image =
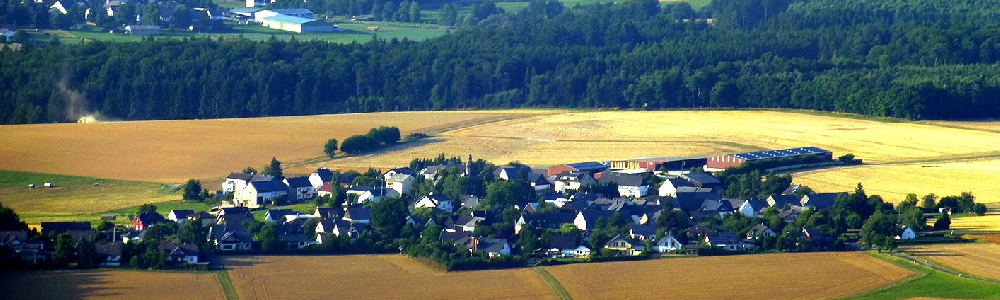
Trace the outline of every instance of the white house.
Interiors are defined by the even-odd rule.
[[[230,174],[222,184],[222,188],[224,192],[230,192],[234,193],[243,190],[250,182],[255,181],[272,181],[274,177],[267,175],[259,175],[251,174],[235,173],[235,172]]]
[[[648,192],[648,186],[646,183],[645,179],[642,175],[618,173],[619,172],[603,172],[599,182],[602,183],[615,183],[618,187],[618,191],[621,197],[639,198],[645,196]]]
[[[505,255],[510,255],[512,249],[506,239],[482,238],[473,238],[471,243],[473,243],[471,251],[474,252],[486,253],[488,257],[495,257]]]
[[[664,181],[659,188],[658,191],[659,196],[664,197],[676,197],[677,193],[700,192],[710,192],[713,190],[711,188],[707,188],[697,187],[693,184],[685,180],[676,178],[671,178]]]
[[[587,173],[567,171],[555,176],[553,181],[555,192],[564,193],[568,190],[579,190],[581,187],[594,184],[596,181],[591,175]]]
[[[334,173],[328,169],[324,167],[316,170],[316,171],[309,175],[309,181],[315,189],[319,189],[324,186],[325,183],[331,183],[333,180]]]
[[[414,204],[414,208],[436,208],[445,211],[450,212],[454,211],[453,201],[442,195],[435,194],[432,192],[419,200]]]
[[[900,240],[912,240],[916,238],[916,234],[914,230],[908,226],[904,226],[903,229],[900,234],[895,237],[895,239]]]
[[[401,196],[411,191],[415,180],[414,176],[407,174],[398,174],[394,174],[386,176],[386,180],[385,184],[387,189],[391,189],[393,191],[399,196]]]
[[[678,250],[678,249],[682,249],[684,245],[679,242],[673,235],[666,235],[658,240],[652,246],[654,251],[662,253]]]
[[[259,208],[272,202],[281,200],[287,197],[288,193],[287,187],[283,182],[275,181],[252,181],[243,189],[237,192],[234,196],[234,205],[238,207],[255,208]]]
[[[289,200],[292,201],[299,202],[312,199],[317,196],[317,190],[311,183],[308,177],[304,176],[298,177],[287,178],[282,181],[288,186]]]
[[[186,220],[187,220],[188,216],[193,215],[195,211],[191,210],[171,210],[168,215],[168,220],[175,222],[182,222]]]
[[[743,202],[737,209],[738,212],[743,215],[749,217],[756,217],[761,215],[761,211],[769,207],[767,202],[763,200],[759,200],[751,199]]]

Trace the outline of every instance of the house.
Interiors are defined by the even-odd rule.
[[[6,246],[6,247],[14,252],[13,255],[20,258],[23,261],[29,264],[36,264],[42,261],[47,260],[48,256],[45,250],[45,242],[40,240],[28,241],[13,243]]]
[[[727,251],[742,251],[753,247],[753,245],[740,241],[737,234],[733,232],[719,232],[715,233],[710,233],[704,237],[704,242],[711,247],[716,247],[721,248]]]
[[[91,223],[89,222],[40,222],[41,234],[48,237],[54,237],[57,235],[70,231],[88,231],[92,230]]]
[[[367,229],[367,225],[360,223],[352,223],[341,220],[337,221],[331,220],[325,220],[318,223],[315,230],[317,234],[316,243],[320,244],[324,243],[324,239],[330,236],[356,238]]]
[[[142,231],[149,227],[159,223],[168,221],[159,214],[154,211],[147,211],[139,214],[133,221],[133,228],[138,231]]]
[[[286,232],[278,234],[278,241],[286,243],[286,249],[302,249],[310,245],[319,243],[317,240],[312,238],[311,234],[297,233],[293,233]]]
[[[439,240],[443,242],[451,242],[456,243],[460,241],[466,241],[472,238],[472,234],[469,232],[447,228],[441,230],[441,232],[439,236]]]
[[[835,203],[838,196],[843,193],[818,193],[816,194],[807,194],[803,196],[800,202],[801,206],[809,208],[816,211],[828,208],[834,206]]]
[[[632,225],[629,232],[629,237],[636,240],[655,240],[657,232],[657,229],[655,225]]]
[[[319,190],[325,183],[329,183],[333,182],[334,178],[334,173],[328,169],[324,167],[325,168],[320,168],[316,170],[316,171],[309,175],[309,180],[313,187]]]
[[[511,180],[517,177],[519,172],[525,175],[532,172],[529,167],[521,165],[508,165],[506,166],[499,166],[494,169],[492,173],[496,178],[504,180]]]
[[[645,250],[645,246],[640,242],[630,239],[623,235],[619,234],[607,242],[604,246],[605,249],[616,251],[623,253],[629,256],[638,256]]]
[[[471,245],[470,250],[474,253],[484,253],[490,258],[506,255],[510,255],[512,249],[506,239],[486,238],[474,238],[471,239]]]
[[[549,237],[546,251],[549,257],[556,258],[585,258],[591,256],[591,249],[590,249],[581,243],[581,239],[576,235],[554,234]]]
[[[126,34],[136,36],[149,36],[156,35],[160,34],[161,27],[157,25],[126,25],[125,30]]]
[[[284,223],[287,215],[295,215],[299,213],[289,209],[272,209],[267,211],[264,217],[264,221],[273,223],[277,222],[278,223]]]
[[[612,183],[617,184],[619,193],[621,197],[625,197],[638,198],[646,196],[648,193],[648,186],[644,177],[644,176],[632,174],[625,174],[614,172],[603,172],[598,182],[603,184]]]
[[[773,150],[722,155],[708,158],[704,169],[707,171],[721,171],[730,167],[738,167],[749,161],[770,161],[788,158],[793,158],[810,156],[814,156],[822,158],[826,160],[832,160],[832,152],[816,147],[803,147],[780,150]]]
[[[533,213],[523,212],[515,224],[515,234],[518,234],[524,226],[529,225],[537,228],[558,230],[563,224],[575,222],[576,214],[570,211],[559,211],[555,212]]]
[[[736,209],[738,213],[748,217],[756,217],[761,215],[763,210],[767,209],[769,206],[767,201],[763,200],[754,199],[750,199],[742,202]]]
[[[104,267],[117,267],[121,265],[122,249],[122,244],[115,242],[111,243],[104,243],[95,245],[95,251],[98,255],[99,259],[99,266]]]
[[[582,187],[594,184],[597,182],[591,174],[587,173],[570,171],[567,171],[554,176],[550,182],[553,182],[554,190],[559,193],[565,193],[570,190],[578,190]]]
[[[122,244],[135,243],[142,242],[145,238],[147,231],[145,230],[141,231],[127,230],[120,235]]]
[[[168,213],[168,217],[167,219],[174,222],[182,222],[188,220],[188,217],[195,214],[193,210],[172,210]]]
[[[302,176],[298,177],[293,177],[282,180],[288,188],[289,201],[300,202],[315,198],[317,195],[317,189],[312,185],[307,176]]]
[[[467,232],[473,232],[475,229],[477,223],[485,220],[485,217],[477,216],[470,214],[460,216],[456,219],[454,223],[454,227],[456,230],[460,229]]]
[[[692,215],[701,208],[703,203],[707,200],[719,200],[720,198],[718,194],[714,192],[707,193],[701,192],[678,192],[675,197],[671,201],[671,207],[674,209],[683,211],[689,215]]]
[[[775,237],[779,235],[768,226],[763,224],[758,224],[753,227],[748,231],[746,236],[746,240],[757,240],[763,238]]]
[[[244,189],[250,182],[257,181],[272,181],[275,179],[269,175],[260,175],[239,173],[233,172],[226,179],[222,184],[223,191],[226,192],[234,193]]]
[[[565,172],[574,172],[588,174],[592,175],[598,173],[608,170],[609,166],[602,163],[596,162],[582,162],[580,163],[575,163],[559,165],[551,167],[547,169],[547,176],[551,176],[564,173]]]
[[[676,193],[686,192],[684,193],[697,192],[710,192],[713,190],[710,188],[705,188],[697,187],[693,184],[685,180],[677,178],[669,178],[661,184],[658,190],[658,195],[662,197],[676,197]]]
[[[766,200],[770,207],[776,207],[782,209],[790,205],[801,205],[800,200],[794,194],[790,195],[771,194]]]
[[[615,211],[605,210],[590,209],[586,209],[578,212],[575,217],[573,223],[578,229],[585,231],[591,230],[596,226],[596,222],[601,218],[607,219],[611,219],[614,215]]]
[[[688,228],[684,231],[684,235],[686,236],[689,241],[694,240],[702,240],[710,234],[714,232],[711,228],[706,227],[702,225],[695,225]]]
[[[248,208],[244,207],[234,207],[230,208],[221,208],[217,214],[216,224],[231,224],[235,226],[241,226],[242,222],[249,219],[254,219]]]
[[[15,244],[20,244],[28,241],[28,230],[19,230],[17,231],[0,231],[0,247]]]
[[[454,211],[453,201],[445,196],[431,192],[419,200],[414,204],[414,208],[434,208],[442,210],[448,212]]]
[[[283,182],[277,181],[251,181],[246,187],[235,194],[233,202],[236,206],[254,209],[270,204],[283,202],[286,198],[288,194],[287,186]]]
[[[802,236],[804,237],[812,243],[813,247],[820,249],[825,249],[829,246],[833,244],[835,240],[832,236],[828,235],[820,230],[815,228],[804,227],[801,231]]]
[[[413,184],[416,180],[414,176],[410,174],[398,173],[390,175],[386,175],[385,187],[395,192],[397,198],[398,197],[408,193],[412,190]]]
[[[478,197],[474,195],[460,195],[459,198],[460,206],[466,208],[470,209],[474,209],[478,206],[481,199]]]
[[[251,250],[253,241],[252,235],[244,230],[241,225],[232,226],[230,225],[214,225],[209,227],[209,236],[210,242],[216,246],[216,248],[222,251],[244,251]]]
[[[324,219],[335,219],[339,218],[341,209],[340,211],[336,208],[327,208],[317,207],[312,216],[317,218]]]
[[[542,174],[533,172],[528,174],[528,180],[531,185],[535,190],[537,192],[542,192],[547,191],[553,188],[552,183]]]
[[[395,168],[391,169],[383,174],[384,178],[387,182],[392,175],[403,174],[413,176],[417,175],[416,174],[413,170],[407,167],[403,167],[405,168]]]
[[[655,242],[652,246],[654,251],[661,253],[664,253],[677,250],[682,249],[684,245],[675,238],[672,234],[668,234]]]
[[[359,206],[348,206],[342,218],[344,220],[353,223],[364,223],[366,224],[370,222],[370,209],[365,207]]]
[[[5,28],[0,28],[0,36],[2,36],[6,42],[10,42],[13,41],[13,37],[15,32],[16,31]]]
[[[217,220],[216,216],[210,213],[202,211],[203,212],[196,212],[192,214],[188,215],[186,219],[190,221],[200,222],[202,226],[206,226],[210,225],[215,224]]]
[[[701,218],[713,216],[717,216],[723,218],[727,215],[732,214],[734,210],[729,201],[723,200],[704,200],[698,210],[693,213],[691,213],[691,217],[697,218]]]
[[[332,196],[333,191],[333,187],[331,182],[324,182],[317,190],[317,196],[321,197]]]
[[[778,214],[779,217],[786,222],[789,223],[795,222],[795,221],[803,210],[801,206],[794,205],[790,205],[787,209],[780,210]]]
[[[916,233],[911,227],[907,226],[903,226],[901,232],[895,238],[895,239],[900,240],[912,240],[916,238]]]
[[[691,173],[680,175],[680,179],[681,178],[686,180],[696,187],[703,188],[718,189],[723,187],[722,182],[710,174],[708,173],[700,173]]]
[[[165,260],[170,264],[178,265],[188,263],[195,264],[199,264],[199,248],[197,245],[184,243],[180,244],[176,244],[171,241],[164,241],[157,249],[166,254]]]

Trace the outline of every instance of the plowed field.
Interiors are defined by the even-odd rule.
[[[91,270],[77,271],[47,270],[45,271],[28,271],[8,273],[0,277],[0,298],[5,299],[175,299],[179,300],[196,299],[225,299],[214,273],[155,272],[135,271]]]

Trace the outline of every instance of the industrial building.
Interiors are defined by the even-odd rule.
[[[780,150],[773,150],[732,154],[710,157],[707,162],[704,168],[707,171],[720,171],[727,168],[740,166],[749,161],[771,160],[776,159],[799,157],[812,155],[827,159],[832,159],[832,152],[816,147],[802,147]]]

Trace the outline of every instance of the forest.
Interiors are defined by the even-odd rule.
[[[0,124],[71,122],[86,114],[117,120],[221,118],[383,111],[540,107],[651,110],[683,108],[797,108],[916,119],[953,119],[990,118],[1000,115],[1000,72],[1000,0],[973,1],[889,0],[716,0],[698,12],[685,2],[661,5],[653,0],[565,7],[556,2],[536,0],[520,12],[496,12],[457,28],[444,36],[420,42],[374,38],[368,43],[338,44],[308,41],[308,35],[290,42],[210,39],[151,39],[128,43],[91,42],[81,45],[28,44],[19,51],[0,50]]]

